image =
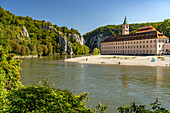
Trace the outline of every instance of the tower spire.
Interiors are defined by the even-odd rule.
[[[123,22],[122,29],[122,35],[126,35],[129,34],[129,24],[127,23],[127,19],[125,14],[124,24]]]
[[[127,21],[126,15],[125,14],[124,24],[123,22],[124,25],[128,24]]]

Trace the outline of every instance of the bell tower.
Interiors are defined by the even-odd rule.
[[[122,35],[126,35],[129,34],[129,24],[127,22],[126,16],[125,14],[124,24],[123,22],[122,29]]]

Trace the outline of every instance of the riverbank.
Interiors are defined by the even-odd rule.
[[[16,56],[18,55],[14,56],[14,59],[27,58],[37,58],[38,56],[39,55],[34,55],[22,56]]]
[[[111,65],[123,65],[140,66],[169,66],[170,68],[170,56],[132,56],[116,55],[95,55],[91,56],[87,56],[74,58],[66,59],[65,62],[72,62],[88,64],[94,64]],[[155,60],[155,62],[151,62],[152,58],[156,59]]]

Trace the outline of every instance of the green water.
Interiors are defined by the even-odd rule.
[[[23,70],[21,72],[21,81],[24,85],[33,84],[38,84],[39,81],[48,78],[51,85],[55,82],[55,88],[68,89],[73,93],[78,94],[87,91],[89,92],[89,105],[92,105],[94,108],[100,102],[105,105],[108,105],[107,113],[116,112],[118,107],[122,105],[125,105],[134,101],[138,104],[149,104],[154,101],[157,96],[161,102],[163,107],[170,109],[170,67],[158,67],[124,66],[113,66],[85,64],[71,63],[66,63],[62,60],[68,57],[47,57],[43,58],[23,59],[22,58],[23,62],[21,66]]]

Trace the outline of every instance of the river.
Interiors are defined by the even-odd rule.
[[[151,67],[133,66],[103,65],[83,64],[73,63],[69,63],[63,62],[63,58],[64,59],[68,57],[46,57],[42,58],[22,59],[24,61],[21,65],[22,69],[21,74],[21,81],[24,85],[33,84],[38,84],[38,82],[48,78],[50,85],[55,84],[55,88],[68,89],[75,94],[79,94],[88,91],[90,100],[88,101],[89,105],[92,105],[93,107],[97,106],[100,101],[104,105],[108,105],[106,112],[109,113],[113,113],[118,112],[117,109],[120,106],[128,104],[134,101],[138,104],[145,104],[149,105],[150,103],[154,102],[156,97],[158,97],[163,107],[170,109],[170,67]]]

